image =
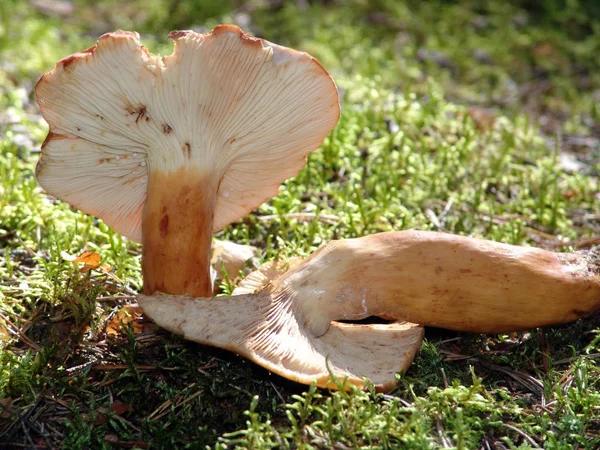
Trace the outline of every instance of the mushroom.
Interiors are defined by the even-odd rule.
[[[188,31],[174,31],[168,35],[175,43],[174,53],[165,57],[150,54],[140,43],[138,33],[120,31],[103,35],[93,47],[59,61],[54,70],[42,76],[36,87],[37,100],[43,116],[51,127],[36,169],[37,180],[48,193],[102,219],[122,234],[143,244],[144,293],[150,294],[156,291],[207,297],[212,293],[209,265],[212,233],[241,217],[277,193],[280,183],[296,174],[305,164],[307,154],[319,146],[339,119],[338,93],[333,80],[319,63],[309,55],[249,36],[233,25],[219,25],[206,35]]]
[[[299,266],[272,282],[269,291],[274,299],[291,301],[314,336],[324,335],[332,320],[346,319],[359,320],[372,316],[379,316],[458,331],[492,333],[516,331],[572,321],[600,308],[600,256],[594,252],[557,253],[535,248],[510,245],[491,241],[443,233],[423,231],[400,231],[375,234],[356,239],[333,241],[315,252]]]
[[[193,341],[233,351],[286,378],[305,385],[315,382],[318,387],[347,388],[352,384],[363,388],[367,379],[380,392],[389,391],[396,383],[396,373],[407,371],[420,347],[424,332],[423,327],[404,322],[362,325],[333,322],[326,333],[319,337],[310,332],[297,314],[292,303],[286,302],[280,304],[268,294],[268,285],[286,271],[302,263],[299,257],[286,262],[278,261],[267,263],[244,279],[230,297],[201,298],[190,301],[188,296],[154,295],[150,296],[138,295],[138,301],[145,314],[162,327]]]
[[[258,258],[259,248],[252,246],[239,244],[229,241],[213,239],[212,243],[210,264],[211,266],[211,278],[213,281],[213,286],[217,283],[223,281],[224,275],[231,281],[236,280],[240,275],[241,271],[246,269],[246,267],[258,267]]]
[[[161,326],[192,340],[233,350],[278,373],[301,382],[307,382],[299,374],[305,366],[313,370],[313,361],[329,357],[336,365],[333,374],[350,374],[356,378],[363,375],[379,386],[390,387],[395,383],[389,359],[399,362],[405,370],[421,340],[421,328],[414,325],[391,324],[358,328],[351,324],[340,324],[337,320],[362,320],[372,315],[460,331],[490,333],[514,331],[572,321],[600,308],[600,255],[595,252],[556,253],[540,249],[516,246],[442,233],[422,231],[399,231],[331,242],[280,275],[252,276],[247,283],[257,291],[236,296],[190,301],[178,296],[139,296],[138,300],[145,313]],[[365,362],[350,370],[338,363],[333,349],[342,348],[346,357]],[[356,340],[360,353],[353,354],[351,338]],[[382,357],[384,345],[388,347],[387,360]]]

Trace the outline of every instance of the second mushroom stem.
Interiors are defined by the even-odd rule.
[[[171,294],[203,297],[212,295],[212,286],[210,276],[210,256],[213,221],[217,189],[212,177],[194,168],[185,167],[172,172],[150,171],[148,177],[148,186],[146,203],[144,208],[142,229],[143,239],[143,260],[144,294],[149,295],[157,291]]]

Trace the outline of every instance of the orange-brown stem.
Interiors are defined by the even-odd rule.
[[[203,297],[213,295],[210,277],[210,254],[213,220],[217,189],[210,176],[195,169],[183,168],[176,171],[166,173],[158,171],[149,172],[147,198],[144,210],[142,227],[144,294],[150,295],[157,291],[178,295],[188,294],[195,297]]]

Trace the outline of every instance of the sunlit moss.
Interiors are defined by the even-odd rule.
[[[511,336],[467,336],[430,330],[414,365],[390,395],[355,391],[331,393],[295,386],[232,354],[183,342],[169,335],[138,340],[131,329],[114,341],[103,335],[103,324],[118,306],[97,300],[115,294],[127,298],[141,288],[140,249],[97,220],[45,196],[35,182],[34,167],[47,128],[38,113],[32,91],[36,80],[62,57],[92,45],[100,34],[119,28],[139,31],[150,50],[167,54],[173,47],[165,36],[174,28],[208,29],[219,22],[245,21],[247,30],[278,43],[310,52],[333,74],[342,95],[342,116],[338,125],[298,176],[285,183],[279,194],[243,220],[218,233],[218,237],[262,247],[262,260],[308,254],[332,239],[410,228],[431,229],[519,244],[567,250],[580,240],[598,235],[597,213],[600,209],[597,149],[585,146],[582,170],[566,170],[561,162],[561,136],[574,134],[597,143],[600,31],[590,2],[477,2],[366,1],[334,2],[251,2],[235,11],[229,2],[158,0],[73,1],[74,11],[64,16],[43,13],[21,0],[5,0],[0,2],[0,311],[12,337],[0,345],[0,406],[11,424],[32,405],[52,405],[40,411],[55,411],[54,397],[60,399],[65,416],[43,416],[67,438],[53,444],[67,448],[111,446],[107,438],[133,442],[150,442],[157,448],[216,446],[220,448],[474,448],[499,442],[511,448],[528,448],[534,444],[547,448],[598,448],[599,372],[593,355],[599,351],[600,333],[594,318],[563,327]],[[111,273],[83,273],[63,256],[95,250],[112,269]],[[110,409],[115,398],[130,406],[119,418]],[[120,368],[106,372],[91,370],[94,361]],[[299,213],[322,215],[326,220],[297,220]],[[478,119],[470,107],[483,108],[487,120]],[[16,330],[21,328],[30,341],[23,341]]]

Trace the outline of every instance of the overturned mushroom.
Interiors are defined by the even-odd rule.
[[[380,391],[387,391],[395,385],[396,374],[407,370],[420,347],[424,331],[422,327],[409,323],[376,324],[362,325],[333,322],[324,336],[315,337],[295,314],[293,305],[287,304],[280,308],[274,307],[271,297],[263,294],[268,284],[291,267],[300,264],[300,259],[284,262],[273,262],[250,274],[233,293],[232,297],[203,298],[190,301],[189,297],[158,295],[151,296],[139,295],[138,300],[145,313],[161,326],[190,340],[231,350],[284,377],[303,384],[315,382],[320,387],[338,388],[345,381],[363,387],[366,378]]]
[[[280,301],[293,299],[295,307],[311,331],[317,336],[325,333],[331,320],[346,319],[360,320],[370,316],[383,316],[425,325],[467,332],[495,333],[521,330],[575,320],[600,307],[600,260],[596,254],[588,252],[556,253],[536,248],[516,246],[473,238],[426,231],[404,231],[377,234],[365,237],[331,242],[313,254],[297,267],[272,283],[269,294]]]
[[[125,236],[143,243],[144,292],[150,294],[156,291],[203,296],[211,295],[209,264],[211,234],[244,215],[278,192],[279,184],[303,168],[308,153],[318,147],[337,122],[339,115],[338,95],[334,82],[320,64],[309,55],[251,37],[235,26],[223,25],[204,35],[188,31],[171,32],[169,36],[175,43],[173,55],[163,57],[150,54],[140,43],[138,33],[120,31],[102,36],[96,46],[61,60],[54,70],[44,75],[35,87],[38,104],[50,127],[36,171],[37,178],[48,193],[102,219]]]
[[[459,331],[491,333],[513,331],[572,321],[600,308],[600,257],[592,252],[559,253],[434,232],[404,231],[377,234],[365,237],[331,242],[268,283],[255,276],[247,282],[259,289],[256,293],[220,298],[211,305],[211,315],[204,316],[209,300],[197,298],[182,309],[186,297],[170,296],[153,297],[140,296],[139,301],[144,311],[160,325],[189,339],[237,351],[276,372],[288,376],[290,361],[297,367],[310,366],[315,355],[328,356],[332,345],[325,344],[348,325],[337,324],[335,320],[360,320],[373,315]],[[389,358],[411,362],[404,351],[414,345],[418,328],[408,328],[398,339],[412,338],[411,343],[395,343],[389,328],[381,335],[369,338],[377,346],[390,344]],[[388,368],[379,357],[380,348],[373,358],[366,352],[359,356],[371,362],[367,368],[362,364],[360,374],[381,385],[389,386],[394,382]],[[379,368],[384,368],[383,373],[374,374]],[[294,371],[292,379],[299,379]]]

